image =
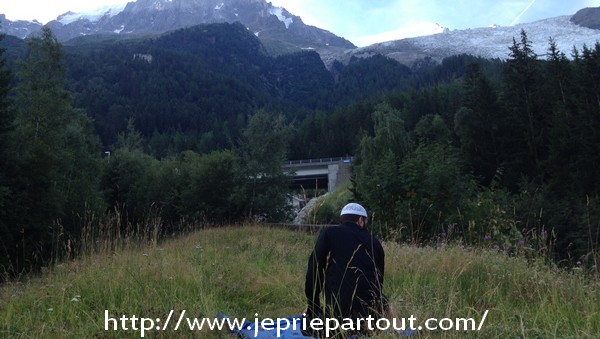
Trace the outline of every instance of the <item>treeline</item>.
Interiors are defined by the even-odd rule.
[[[93,122],[84,110],[73,107],[73,94],[66,90],[66,71],[62,47],[49,29],[44,29],[40,36],[28,39],[26,57],[20,62],[14,75],[5,67],[6,59],[0,54],[0,149],[2,161],[0,166],[0,279],[32,270],[69,256],[77,255],[81,233],[98,234],[104,220],[112,220],[123,232],[134,229],[144,232],[149,223],[160,221],[162,235],[174,234],[189,223],[215,224],[259,218],[266,220],[282,220],[288,218],[287,193],[288,179],[281,170],[281,164],[286,157],[286,142],[289,129],[283,116],[262,110],[254,111],[230,150],[216,150],[202,154],[190,150],[162,160],[148,155],[143,149],[143,140],[131,117],[126,129],[118,133],[115,143],[106,152],[94,130]]]
[[[327,111],[318,111],[302,120],[292,137],[291,152],[310,158],[354,155],[353,195],[373,212],[372,226],[384,236],[403,241],[445,243],[451,240],[494,247],[514,254],[526,248],[543,253],[565,263],[583,263],[597,267],[600,260],[600,188],[597,170],[600,166],[600,44],[571,50],[569,59],[550,39],[546,56],[534,55],[525,31],[508,47],[509,60],[483,60],[464,55],[447,58],[439,65],[425,59],[414,66],[410,76],[411,86]],[[333,221],[336,215],[323,215],[322,222]]]
[[[471,243],[484,244],[511,252],[519,251],[519,247],[532,246],[574,264],[578,261],[597,267],[600,256],[600,178],[597,173],[600,165],[600,44],[580,50],[573,49],[571,61],[550,41],[547,55],[541,58],[533,53],[525,31],[509,48],[510,58],[504,63],[499,77],[488,76],[480,64],[470,64],[463,76],[451,82],[410,91],[402,91],[388,97],[376,105],[371,115],[374,131],[361,136],[355,155],[355,195],[370,207],[379,227],[389,235],[405,240],[446,242],[449,236]]]
[[[104,145],[112,145],[116,140],[117,134],[125,129],[128,119],[133,118],[152,155],[163,158],[189,149],[202,153],[231,147],[246,124],[248,113],[261,108],[283,113],[289,121],[301,121],[315,110],[329,110],[341,103],[349,103],[385,91],[407,86],[411,73],[409,68],[386,58],[354,59],[346,66],[336,62],[333,73],[326,69],[319,55],[312,50],[274,57],[267,54],[259,39],[238,22],[197,26],[179,30],[160,36],[138,40],[96,41],[97,37],[89,37],[71,42],[65,47],[69,78],[67,86],[75,95],[75,105],[86,110],[94,121],[98,134]]]
[[[600,209],[599,200],[600,180],[596,174],[600,164],[600,45],[571,51],[570,60],[550,42],[547,57],[533,54],[525,32],[507,48],[508,61],[488,60],[465,55],[446,58],[440,65],[426,58],[409,68],[383,56],[352,60],[346,66],[336,62],[328,71],[314,51],[276,57],[268,56],[256,38],[239,24],[202,25],[149,39],[108,41],[91,36],[63,48],[49,30],[27,41],[26,49],[18,46],[7,53],[10,66],[0,66],[0,156],[0,267],[11,274],[33,269],[65,254],[57,250],[67,245],[75,249],[82,230],[96,227],[106,215],[119,220],[118,227],[147,224],[149,220],[160,220],[164,234],[173,234],[189,223],[227,223],[251,219],[282,221],[289,217],[287,177],[280,171],[283,160],[354,155],[352,193],[372,211],[372,227],[385,238],[418,242],[445,242],[451,239],[514,251],[520,246],[531,246],[559,258],[591,264],[598,259]],[[14,62],[13,55],[20,55],[22,61]]]

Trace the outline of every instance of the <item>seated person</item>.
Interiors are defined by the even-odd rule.
[[[328,227],[321,231],[308,261],[308,267],[306,275],[305,292],[308,304],[306,313],[309,322],[312,318],[326,318],[336,317],[342,324],[342,319],[353,318],[356,322],[356,318],[367,318],[370,314],[375,320],[386,315],[388,308],[387,301],[382,292],[384,276],[384,251],[379,240],[370,234],[366,229],[368,221],[367,212],[360,204],[350,203],[343,208],[340,215],[341,225]],[[365,332],[367,323],[363,322],[359,332]],[[326,301],[324,306],[321,302],[322,297]],[[304,334],[313,335],[320,335],[312,332]]]

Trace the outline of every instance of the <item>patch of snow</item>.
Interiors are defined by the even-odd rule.
[[[287,29],[293,22],[293,18],[291,17],[287,18],[283,13],[283,8],[281,7],[272,7],[269,9],[269,13],[276,16],[279,20],[285,24],[286,28]]]
[[[499,26],[453,31],[443,34],[438,34],[410,39],[416,45],[426,49],[436,49],[443,45],[448,46],[448,41],[452,41],[452,45],[456,52],[463,52],[468,51],[472,54],[488,58],[508,59],[510,53],[509,48],[513,43],[513,38],[519,43],[521,30],[526,32],[528,40],[532,42],[532,49],[540,58],[544,58],[548,51],[550,38],[554,40],[559,51],[569,57],[575,45],[580,52],[584,45],[592,48],[596,42],[600,41],[600,30],[586,28],[575,24],[570,21],[570,16],[560,16],[529,23],[516,25],[507,27]]]
[[[224,5],[224,3],[219,3],[221,4],[216,5],[214,9],[216,10],[220,10]]]
[[[99,21],[102,17],[106,16],[111,17],[118,14],[124,10],[126,4],[115,4],[101,7],[96,9],[78,13],[69,12],[62,15],[57,18],[58,21],[64,25],[66,25],[79,20],[83,20],[87,19],[91,22],[95,22]]]
[[[315,48],[311,47],[305,47],[300,49],[304,50],[315,50]]]
[[[122,24],[120,29],[115,29],[113,32],[117,34],[119,34],[123,31],[125,26],[123,25]]]
[[[153,59],[153,57],[151,54],[147,54],[137,53],[133,55],[133,60],[141,60],[146,62],[149,64],[151,64]]]

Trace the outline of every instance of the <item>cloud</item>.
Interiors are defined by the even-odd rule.
[[[368,35],[357,36],[347,38],[352,42],[359,47],[367,46],[375,43],[396,40],[413,37],[429,35],[443,32],[444,28],[435,23],[427,22],[419,22],[421,23],[412,24],[404,27],[389,31]]]
[[[88,0],[84,1],[76,0],[54,0],[50,1],[42,0],[13,0],[9,1],[5,0],[1,10],[5,14],[9,20],[31,20],[36,19],[43,23],[46,23],[69,11],[77,12],[95,9],[109,5],[120,3],[127,3],[127,0]]]

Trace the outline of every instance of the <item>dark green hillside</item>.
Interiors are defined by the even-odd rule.
[[[352,58],[347,66],[344,66],[338,62],[333,65],[333,71],[336,76],[336,87],[333,94],[333,100],[338,104],[347,104],[360,99],[367,99],[376,95],[386,94],[393,90],[408,88],[412,83],[412,72],[410,68],[391,59],[380,55],[375,55],[366,59]]]
[[[137,128],[145,138],[172,138],[176,133],[187,140],[179,151],[189,148],[204,151],[229,147],[239,136],[239,130],[245,126],[247,116],[257,109],[263,107],[282,112],[290,119],[302,119],[314,110],[330,109],[408,86],[411,73],[410,68],[378,55],[367,59],[355,59],[347,66],[336,64],[332,72],[326,69],[318,54],[311,50],[273,57],[268,54],[260,41],[242,25],[225,23],[190,27],[156,37],[121,40],[105,39],[101,37],[80,39],[66,47],[66,57],[70,78],[70,87],[75,94],[75,105],[85,109],[94,120],[98,133],[106,146],[115,142],[117,133],[124,130],[128,119],[134,117]]]
[[[129,117],[135,118],[137,129],[147,138],[156,133],[161,134],[179,132],[196,138],[209,132],[213,137],[200,147],[210,149],[227,147],[230,138],[236,139],[240,129],[244,127],[248,115],[258,108],[268,105],[281,108],[284,103],[301,110],[305,101],[296,93],[322,86],[330,86],[329,74],[315,52],[312,57],[290,55],[274,59],[267,55],[258,39],[239,24],[215,24],[184,29],[153,39],[138,41],[104,43],[95,48],[69,47],[67,59],[77,106],[85,108],[95,120],[97,129],[104,143],[108,145],[113,143],[118,132],[123,130]],[[295,76],[286,65],[285,60],[299,68],[312,70],[310,78],[305,85],[303,77]],[[294,82],[286,81],[281,74],[292,78]],[[282,65],[277,65],[277,60],[283,60]]]

